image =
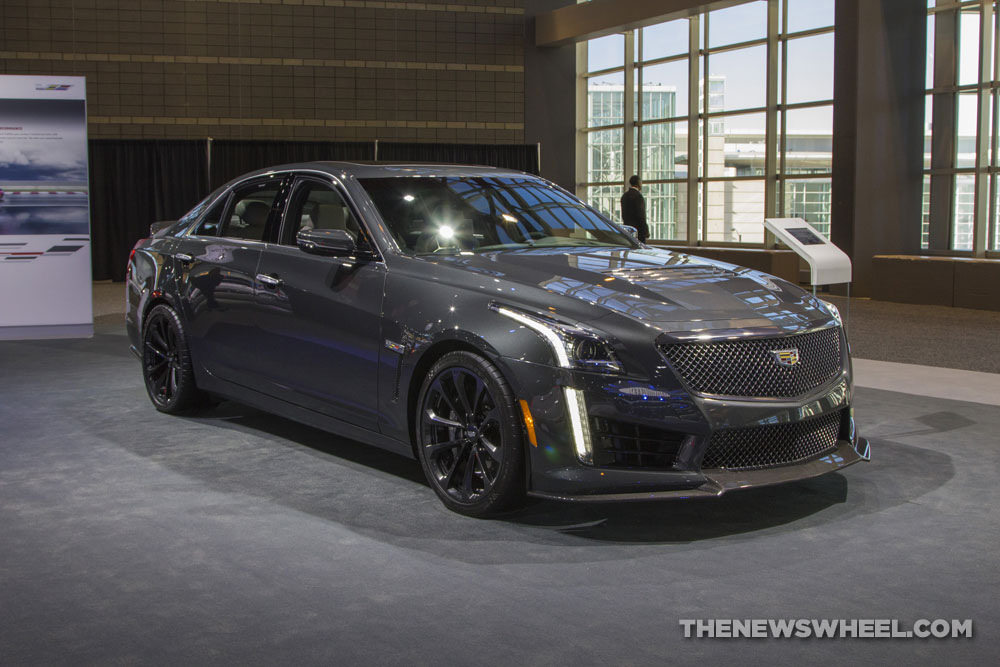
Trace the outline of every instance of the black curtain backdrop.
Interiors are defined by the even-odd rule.
[[[519,170],[533,174],[539,174],[538,148],[535,144],[528,145],[506,144],[497,145],[489,144],[443,144],[421,143],[378,142],[378,160],[385,161],[442,162],[455,164],[482,165]]]
[[[373,160],[375,155],[375,142],[264,141],[244,140],[213,140],[211,148],[211,181],[213,189],[243,174],[265,167],[291,163],[314,161],[344,161]]]
[[[177,219],[191,208],[207,194],[206,140],[114,140],[96,139],[89,142],[91,234],[92,244],[92,271],[94,280],[124,281],[127,258],[136,241],[149,235],[150,224],[155,221]]]
[[[212,140],[209,160],[208,140],[126,140],[94,139],[89,142],[91,231],[94,280],[123,281],[128,255],[136,241],[149,235],[150,224],[156,221],[177,219],[189,210],[213,189],[242,174],[268,166],[320,160],[372,160],[375,156],[375,142],[337,142]],[[537,145],[434,144],[422,143],[378,142],[379,161],[441,162],[510,168],[535,174],[539,172]]]

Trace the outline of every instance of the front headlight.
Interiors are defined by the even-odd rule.
[[[621,373],[622,366],[615,356],[610,344],[592,332],[500,305],[491,303],[491,308],[500,314],[517,322],[541,335],[549,344],[560,367],[609,373]],[[581,463],[593,465],[593,449],[586,403],[582,391],[570,386],[563,386],[562,390],[566,404],[567,414],[577,456]]]
[[[822,299],[817,299],[828,311],[830,315],[834,317],[838,324],[843,324],[841,315],[839,310],[837,306],[830,302]]]
[[[593,332],[504,306],[494,305],[493,308],[499,313],[535,331],[549,343],[560,367],[607,373],[622,373],[622,366],[609,343]]]

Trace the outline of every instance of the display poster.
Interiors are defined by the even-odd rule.
[[[85,81],[83,77],[25,76],[0,75],[0,339],[73,337],[93,335],[92,312],[92,292]]]

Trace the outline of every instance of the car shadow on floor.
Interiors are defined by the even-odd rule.
[[[225,403],[202,416],[185,418],[199,426],[241,431],[252,439],[265,438],[257,447],[272,447],[276,442],[318,459],[319,465],[305,465],[301,459],[295,461],[295,485],[277,481],[288,475],[287,463],[270,475],[267,470],[247,469],[245,483],[238,477],[228,476],[229,491],[235,483],[243,491],[350,527],[380,540],[411,544],[435,551],[442,548],[454,557],[454,542],[461,541],[465,548],[478,541],[495,545],[497,540],[571,546],[607,544],[683,544],[777,530],[788,531],[823,525],[906,503],[945,484],[954,474],[950,458],[944,453],[885,440],[873,443],[877,462],[857,465],[840,472],[773,487],[732,492],[718,498],[617,503],[570,503],[534,499],[521,509],[488,521],[468,519],[445,510],[425,481],[417,461],[233,403]],[[210,475],[203,475],[210,484],[220,483]],[[879,476],[891,469],[890,480]],[[353,469],[347,474],[339,474],[344,467]],[[198,472],[209,470],[200,462]]]

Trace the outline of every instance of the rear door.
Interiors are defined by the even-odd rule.
[[[195,232],[182,238],[175,255],[178,284],[194,358],[205,370],[222,379],[254,387],[255,360],[262,350],[254,321],[257,268],[266,242],[276,237],[280,218],[276,206],[282,199],[286,175],[271,175],[252,179],[239,184],[204,217]]]
[[[377,373],[381,343],[380,322],[386,267],[372,245],[370,236],[343,187],[330,177],[302,175],[296,177],[288,198],[279,243],[266,247],[258,267],[257,324],[267,353],[261,356],[262,372],[275,396],[371,430],[377,430]],[[354,257],[331,257],[306,253],[295,245],[295,234],[302,228],[344,229],[354,236],[360,249]]]

